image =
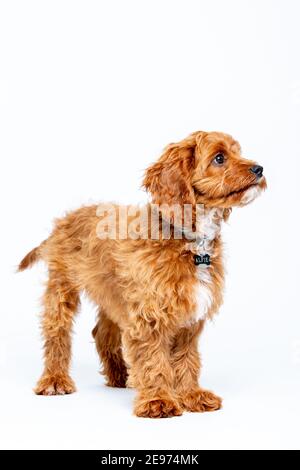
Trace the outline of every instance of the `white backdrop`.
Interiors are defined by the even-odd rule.
[[[0,5],[0,99],[1,221],[0,436],[2,448],[159,448],[163,449],[258,448],[299,448],[300,388],[299,253],[298,236],[300,149],[299,140],[300,94],[299,25],[300,5],[298,0],[223,0],[81,1],[29,1],[1,0]],[[94,324],[95,308],[85,299],[75,327],[73,373],[79,393],[63,397],[36,397],[31,391],[42,370],[42,354],[38,322],[39,302],[46,270],[42,264],[23,274],[14,274],[15,267],[22,257],[48,235],[53,218],[84,203],[106,200],[144,202],[147,196],[139,189],[144,168],[159,155],[162,147],[198,129],[226,131],[239,140],[246,155],[265,166],[269,189],[257,202],[242,210],[235,210],[225,230],[228,275],[225,302],[218,317],[206,329],[201,344],[204,365],[202,384],[224,397],[224,410],[211,414],[190,414],[167,420],[143,420],[132,416],[133,391],[104,388],[90,332]]]

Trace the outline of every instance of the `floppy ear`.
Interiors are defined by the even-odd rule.
[[[195,151],[196,139],[193,135],[188,138],[176,144],[170,144],[165,150],[160,159],[146,170],[145,176],[143,181],[143,185],[152,195],[152,202],[156,204],[166,204],[170,205],[179,204],[195,204],[195,197],[193,188],[191,182],[191,174],[195,164]]]

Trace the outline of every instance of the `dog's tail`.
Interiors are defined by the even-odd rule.
[[[41,257],[40,249],[41,245],[32,250],[23,258],[18,267],[18,271],[22,271],[30,267],[40,259]]]

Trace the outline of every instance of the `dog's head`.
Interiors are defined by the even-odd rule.
[[[234,206],[243,206],[254,200],[266,187],[266,181],[263,175],[263,168],[253,161],[242,158],[240,145],[229,135],[217,132],[203,132],[199,131],[192,134],[184,140],[168,146],[159,160],[146,171],[143,185],[152,195],[153,203],[170,205],[179,204],[203,204],[207,207],[220,207],[229,210]]]

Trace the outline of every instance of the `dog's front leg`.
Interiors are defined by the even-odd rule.
[[[201,365],[198,349],[198,338],[203,329],[204,321],[199,321],[191,325],[180,329],[175,338],[171,351],[171,359],[175,377],[175,390],[182,408],[187,411],[197,412],[214,411],[220,409],[223,401],[217,396],[211,392],[203,389],[199,385],[199,376]]]
[[[136,415],[141,417],[158,418],[177,416],[181,415],[182,411],[174,393],[174,375],[170,361],[170,347],[171,341],[170,334],[166,328],[160,328],[144,320],[140,320],[130,327],[130,326],[124,331],[122,340],[124,348],[125,359],[129,367],[129,372],[128,385],[137,388],[138,393],[135,403],[134,411]]]

